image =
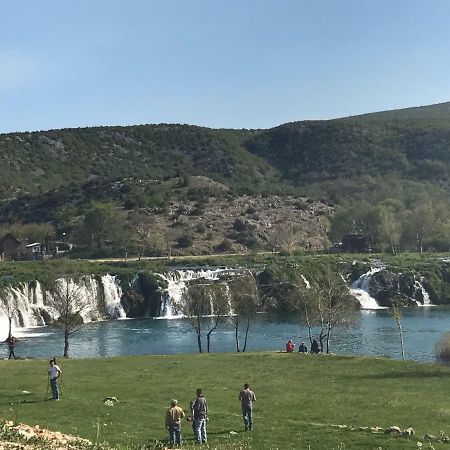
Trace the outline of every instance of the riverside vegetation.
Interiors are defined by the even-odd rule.
[[[24,242],[43,241],[51,238],[66,239],[77,244],[75,256],[126,255],[207,254],[215,252],[310,249],[323,249],[346,233],[362,233],[368,237],[372,248],[384,251],[450,251],[449,193],[450,103],[331,120],[295,122],[266,130],[215,130],[185,125],[151,125],[57,130],[29,133],[12,133],[0,135],[0,161],[4,162],[0,190],[0,221],[3,230],[13,230]]]
[[[327,355],[305,355],[263,352],[265,353],[152,356],[63,361],[62,398],[60,402],[44,401],[46,385],[46,361],[0,361],[0,416],[7,420],[31,424],[86,438],[95,443],[106,442],[113,448],[143,449],[164,448],[163,442],[167,439],[164,427],[164,414],[171,398],[177,398],[185,410],[198,387],[203,387],[210,406],[209,449],[295,449],[299,450],[386,449],[402,450],[418,448],[417,442],[423,443],[423,448],[431,448],[423,438],[426,433],[436,436],[449,433],[449,410],[446,397],[450,372],[447,367],[389,360],[381,358],[365,358]],[[251,433],[244,433],[237,394],[244,382],[250,382],[258,397],[255,406],[255,430]],[[410,438],[370,432],[370,427],[386,428],[394,425],[404,429],[412,427],[416,434]],[[186,448],[193,446],[191,424],[184,421],[183,430]],[[104,397],[116,396],[120,401],[112,406],[104,405]],[[432,442],[434,449],[448,448],[448,444]]]

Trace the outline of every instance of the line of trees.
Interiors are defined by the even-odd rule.
[[[370,238],[370,244],[375,250],[397,253],[401,251],[416,251],[421,253],[425,250],[446,251],[450,250],[450,203],[448,199],[438,196],[424,195],[410,200],[408,206],[397,200],[389,199],[377,204],[362,203],[355,205],[349,205],[338,208],[331,223],[329,235],[332,241],[339,241],[346,234],[362,234]]]

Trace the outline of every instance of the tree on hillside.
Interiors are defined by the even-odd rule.
[[[151,224],[146,220],[140,220],[136,223],[135,223],[132,229],[132,239],[135,246],[138,252],[138,257],[140,261],[141,257],[147,254],[152,246],[153,240],[153,234]]]
[[[408,225],[415,236],[417,252],[423,253],[425,239],[429,239],[432,235],[440,233],[442,230],[449,223],[449,202],[437,199],[422,198],[415,206],[407,217]]]
[[[379,233],[381,242],[387,247],[389,247],[392,253],[392,254],[396,254],[400,251],[401,228],[401,223],[396,212],[392,208],[384,207],[381,212],[381,220]]]
[[[356,313],[358,310],[357,302],[351,295],[345,283],[339,276],[328,269],[328,270],[310,282],[310,288],[304,291],[304,309],[307,315],[307,324],[308,328],[313,328],[317,327],[319,332],[319,340],[322,352],[329,353],[332,331],[339,327],[346,327],[356,320]]]
[[[8,232],[12,234],[20,241],[24,244],[33,243],[35,242],[44,243],[47,247],[49,239],[53,237],[55,233],[54,227],[50,224],[31,223],[27,224],[23,224],[19,222],[6,226],[5,232]]]
[[[279,225],[273,229],[269,235],[268,239],[273,252],[281,251],[289,253],[293,250],[298,242],[299,229],[297,227],[286,225]]]
[[[60,328],[64,336],[64,348],[63,357],[69,357],[69,340],[70,336],[80,330],[84,325],[84,321],[82,315],[87,311],[89,306],[79,285],[75,283],[74,279],[70,278],[59,279],[54,281],[53,285],[50,289],[50,305],[55,314],[56,318],[53,323],[56,327]]]
[[[98,254],[101,254],[107,241],[113,242],[117,248],[125,238],[125,222],[123,216],[116,205],[111,202],[92,202],[84,215],[82,223],[78,231],[78,236],[81,243],[97,249]]]
[[[250,326],[250,322],[255,318],[260,301],[255,278],[250,275],[233,278],[228,284],[230,299],[231,301],[230,320],[233,325],[235,333],[236,351],[239,352],[245,352],[247,347],[248,337]],[[241,350],[240,339],[240,330],[242,325],[244,328],[244,342]]]

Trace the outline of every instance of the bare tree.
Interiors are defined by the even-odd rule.
[[[230,320],[234,327],[235,333],[236,351],[241,352],[240,339],[240,328],[243,323],[245,328],[244,335],[244,343],[242,348],[242,352],[246,351],[249,330],[251,321],[256,315],[259,304],[259,295],[256,283],[256,281],[253,276],[248,275],[236,278],[229,282],[230,297],[231,301]]]
[[[298,227],[291,225],[279,225],[271,231],[268,237],[269,243],[274,253],[278,251],[284,251],[290,253],[295,247],[298,243],[298,239],[299,231]]]
[[[209,286],[209,295],[213,317],[212,318],[206,335],[207,337],[207,352],[210,353],[210,345],[211,337],[212,333],[216,330],[220,322],[228,312],[229,308],[228,296],[228,292],[227,285],[220,283],[222,284],[215,284]]]
[[[402,359],[405,359],[404,344],[403,334],[401,322],[402,316],[402,306],[399,302],[395,302],[395,300],[392,304],[388,309],[390,316],[394,319],[397,324],[398,329],[399,333],[401,348]]]
[[[192,284],[187,290],[184,295],[184,301],[180,309],[183,315],[185,315],[187,319],[196,332],[198,349],[199,353],[202,353],[202,318],[209,312],[210,304],[208,296],[204,286],[197,284]]]
[[[357,304],[356,300],[352,297],[345,283],[340,277],[329,270],[327,270],[324,274],[310,283],[310,289],[305,291],[306,295],[304,300],[308,318],[308,327],[311,328],[315,326],[319,327],[319,340],[322,353],[325,347],[326,353],[329,353],[331,335],[333,330],[338,327],[346,327],[356,320]]]
[[[152,232],[151,228],[149,224],[145,222],[140,222],[134,226],[133,231],[133,239],[137,248],[138,252],[138,259],[141,260],[142,256],[144,256],[148,251],[152,244]]]
[[[71,278],[57,279],[50,290],[50,300],[51,306],[55,313],[56,319],[53,324],[62,330],[64,337],[64,357],[69,357],[69,340],[70,336],[80,330],[84,325],[82,314],[88,311],[89,306],[85,298],[79,285]]]

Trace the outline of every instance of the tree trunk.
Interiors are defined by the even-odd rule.
[[[321,352],[322,354],[324,349],[324,344],[323,342],[324,336],[321,331],[321,333],[319,335],[320,348]]]
[[[311,346],[313,340],[312,336],[312,332],[311,325],[309,324],[307,325],[309,337],[310,343]]]
[[[399,331],[401,346],[402,357],[403,361],[405,359],[404,344],[402,329],[401,324],[401,322],[398,318],[397,321]]]
[[[244,344],[242,352],[245,352],[246,350],[248,336],[250,320],[250,317],[247,317],[247,322],[245,336]]]
[[[65,330],[64,337],[64,351],[63,356],[66,358],[70,357],[69,356],[69,333],[66,331]]]
[[[239,339],[238,328],[238,324],[236,324],[235,327],[235,333],[236,347],[236,351],[239,352],[240,352]]]
[[[10,316],[8,316],[8,323],[9,327],[8,332],[8,339],[10,339],[12,335],[12,317]]]
[[[210,344],[211,334],[217,329],[220,319],[220,317],[218,316],[214,325],[213,328],[210,329],[207,334],[207,351],[209,354],[210,350]]]
[[[202,348],[201,335],[199,331],[197,331],[197,337],[198,349],[199,353],[202,353]]]
[[[326,352],[328,355],[329,351],[329,345],[331,330],[328,330],[328,332],[326,338]]]
[[[201,334],[201,317],[199,316],[197,316],[197,325],[196,329],[197,335],[197,340],[199,353],[202,353],[202,349]]]

